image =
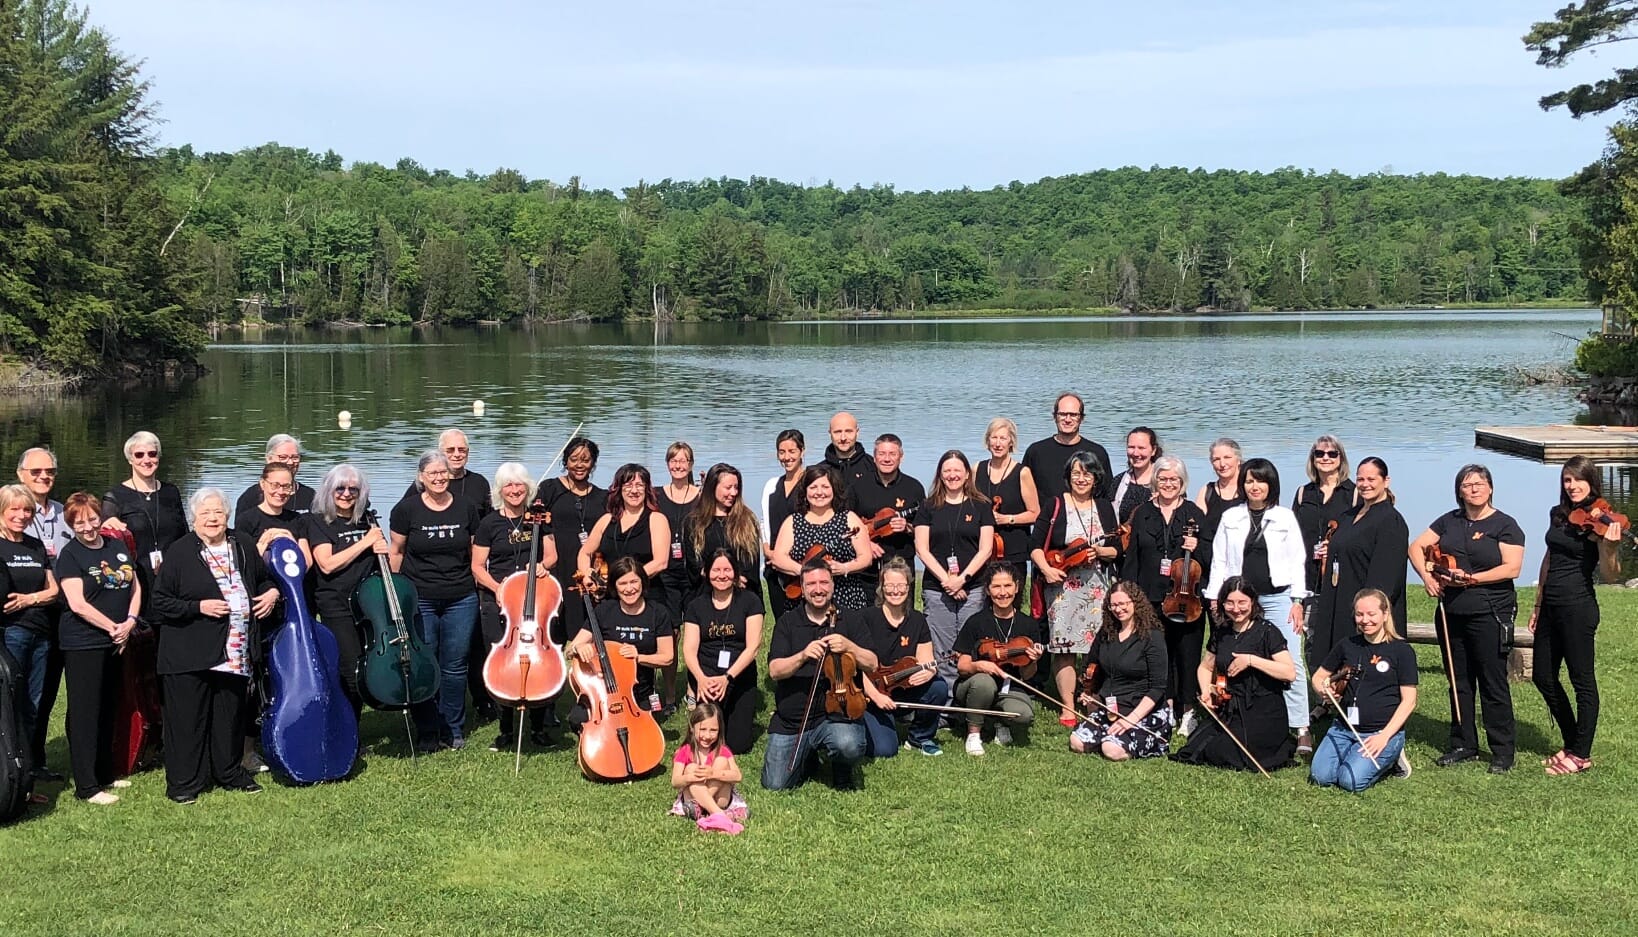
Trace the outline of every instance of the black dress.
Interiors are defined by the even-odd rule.
[[[1310,623],[1309,664],[1310,672],[1327,657],[1332,648],[1356,633],[1353,610],[1354,596],[1362,589],[1375,588],[1387,593],[1396,629],[1403,631],[1406,625],[1407,554],[1409,535],[1407,523],[1393,505],[1385,500],[1365,510],[1363,505],[1344,513],[1330,541],[1326,574],[1320,583],[1316,608]]]
[[[1023,499],[1021,479],[1023,467],[1022,463],[1014,463],[999,482],[991,482],[987,460],[974,466],[974,480],[976,488],[991,505],[994,514],[1011,516],[1023,513],[1027,507]],[[1031,524],[1011,524],[1003,526],[998,521],[994,532],[999,544],[993,560],[1012,564],[1022,576],[1027,571],[1031,549]]]
[[[1325,499],[1319,485],[1310,481],[1299,488],[1292,506],[1307,552],[1305,564],[1307,573],[1307,588],[1310,595],[1316,594],[1320,588],[1321,565],[1314,559],[1314,549],[1323,537],[1329,521],[1338,521],[1355,506],[1356,488],[1352,480],[1344,478],[1338,482],[1329,499]]]
[[[1288,682],[1275,679],[1254,668],[1249,668],[1226,680],[1231,699],[1221,706],[1217,714],[1265,770],[1271,771],[1291,763],[1296,744],[1288,726],[1283,694]],[[1171,757],[1176,761],[1250,771],[1256,770],[1233,740],[1208,715],[1199,724],[1182,749]],[[1279,629],[1260,617],[1243,632],[1227,631],[1214,636],[1208,644],[1208,653],[1215,655],[1217,673],[1225,673],[1235,653],[1245,653],[1269,659],[1288,647]]]

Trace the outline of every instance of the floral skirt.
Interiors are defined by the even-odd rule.
[[[1100,563],[1070,569],[1061,583],[1054,585],[1043,584],[1049,635],[1048,652],[1056,654],[1081,654],[1089,651],[1095,634],[1101,625],[1104,606],[1110,586],[1108,575]]]
[[[1169,750],[1169,740],[1172,729],[1172,714],[1170,706],[1161,704],[1137,723],[1143,728],[1129,729],[1118,734],[1109,732],[1113,719],[1102,710],[1091,714],[1089,719],[1081,723],[1073,733],[1085,746],[1096,747],[1107,741],[1112,741],[1119,745],[1133,758],[1165,757]]]
[[[681,816],[691,820],[697,820],[706,814],[694,800],[685,791],[679,793],[669,812],[670,815]],[[728,817],[738,822],[743,822],[748,819],[748,806],[737,785],[731,790],[730,803],[723,811]]]

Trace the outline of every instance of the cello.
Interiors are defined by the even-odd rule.
[[[1172,563],[1170,570],[1171,588],[1162,601],[1162,611],[1168,620],[1179,624],[1197,621],[1204,611],[1198,589],[1203,572],[1200,563],[1193,559],[1193,550],[1185,550],[1181,558]],[[1195,537],[1198,533],[1198,523],[1191,517],[1185,525],[1184,538]]]
[[[560,647],[550,639],[548,624],[558,613],[562,597],[561,585],[550,574],[536,576],[542,548],[542,526],[549,516],[538,498],[524,514],[531,527],[531,543],[526,567],[502,579],[496,596],[506,627],[499,640],[493,644],[486,657],[482,673],[485,686],[497,703],[522,709],[544,705],[559,695],[566,678],[566,663]]]
[[[268,661],[271,689],[262,722],[262,744],[270,766],[299,785],[338,780],[349,775],[356,759],[359,742],[359,724],[340,680],[339,651],[334,635],[326,628],[317,627],[306,605],[302,582],[308,566],[295,540],[279,535],[269,545],[264,560],[283,598],[284,624],[274,635]]]
[[[640,778],[657,768],[664,756],[665,740],[652,713],[638,704],[634,697],[637,669],[636,661],[620,655],[617,643],[605,640],[593,606],[593,597],[601,593],[607,573],[599,573],[600,558],[596,559],[592,574],[577,574],[577,585],[587,614],[586,627],[597,656],[588,664],[575,655],[570,664],[568,678],[587,709],[587,718],[579,734],[578,758],[583,774],[591,780],[616,781]]]
[[[386,710],[399,709],[405,712],[406,731],[413,736],[408,714],[409,706],[432,699],[438,691],[440,675],[434,648],[428,646],[405,613],[418,616],[418,601],[414,588],[406,578],[393,574],[387,554],[377,554],[378,574],[365,576],[356,588],[353,597],[357,621],[366,627],[365,649],[361,660],[358,684],[360,695],[374,708]],[[364,515],[369,524],[378,524],[378,516],[372,509]]]

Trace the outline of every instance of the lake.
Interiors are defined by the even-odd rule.
[[[1473,426],[1570,422],[1583,412],[1572,387],[1524,386],[1514,369],[1568,364],[1578,337],[1599,321],[1595,310],[1419,312],[674,324],[656,336],[653,324],[234,332],[211,345],[202,360],[212,373],[194,383],[51,400],[0,400],[6,460],[35,442],[52,444],[64,465],[58,495],[83,485],[99,492],[128,473],[119,446],[137,428],[155,431],[165,446],[162,476],[188,490],[209,483],[236,493],[256,479],[266,437],[278,431],[300,436],[307,454],[299,477],[314,485],[327,466],[346,459],[360,465],[377,491],[397,493],[413,478],[415,458],[449,425],[469,433],[475,469],[489,476],[500,461],[521,460],[538,476],[579,421],[602,448],[598,482],[627,460],[645,463],[664,481],[664,448],[678,438],[694,445],[701,469],[722,460],[741,468],[752,496],[775,471],[774,435],[789,426],[807,434],[810,462],[821,456],[830,414],[844,408],[859,416],[862,441],[890,431],[905,439],[905,471],[927,482],[938,454],[953,447],[981,459],[984,426],[998,414],[1016,419],[1024,443],[1050,434],[1052,400],[1061,389],[1081,392],[1089,403],[1083,433],[1106,446],[1120,469],[1126,430],[1138,424],[1156,429],[1167,452],[1186,459],[1193,491],[1210,476],[1206,447],[1225,434],[1280,467],[1285,503],[1301,480],[1306,449],[1319,432],[1342,439],[1353,462],[1372,454],[1388,462],[1399,506],[1415,533],[1453,504],[1453,474],[1466,462],[1483,462],[1495,473],[1497,506],[1518,518],[1531,540],[1523,582],[1535,581],[1547,511],[1557,496],[1557,467],[1474,449]],[[352,429],[337,428],[340,410],[352,412]]]

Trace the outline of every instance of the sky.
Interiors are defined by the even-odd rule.
[[[1540,67],[1519,39],[1535,20],[1549,18],[1562,0],[1168,2],[905,0],[646,0],[561,3],[514,0],[83,0],[127,55],[142,60],[161,116],[160,144],[224,152],[272,142],[391,165],[403,157],[458,173],[513,168],[527,176],[615,189],[645,180],[764,176],[800,183],[891,184],[901,190],[979,188],[1127,165],[1270,170],[1565,176],[1597,158],[1610,120],[1540,111],[1538,97],[1626,65],[1623,44],[1555,70]]]

